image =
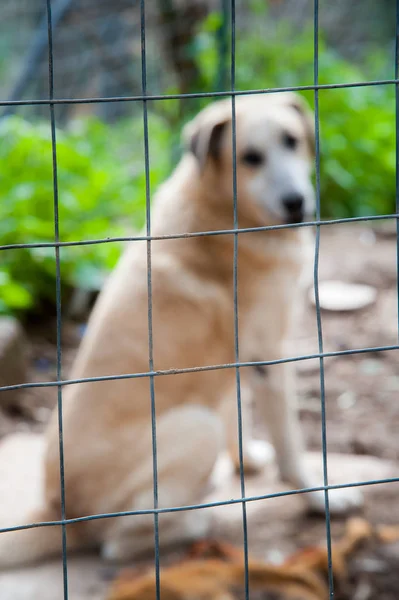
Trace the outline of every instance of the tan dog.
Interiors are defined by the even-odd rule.
[[[153,508],[153,481],[150,385],[148,376],[79,384],[64,388],[64,427],[66,518],[110,512]],[[155,371],[235,363],[233,285],[233,234],[152,241],[152,315]],[[236,98],[237,208],[240,229],[301,221],[314,211],[314,194],[310,179],[314,138],[312,115],[299,97],[289,93]],[[226,442],[237,464],[237,438],[235,368],[155,376],[154,380],[157,423],[159,506],[168,507],[198,503],[220,452]],[[284,345],[291,332],[294,310],[300,301],[300,281],[314,254],[309,228],[294,229],[243,233],[238,236],[238,313],[240,361],[268,361],[288,356]],[[156,236],[228,229],[233,229],[232,100],[223,100],[205,109],[186,128],[185,137],[189,150],[154,200],[152,234]],[[149,372],[147,260],[147,242],[131,242],[97,302],[71,376],[76,378]],[[255,396],[271,433],[281,477],[300,489],[315,483],[304,467],[302,438],[295,406],[295,383],[292,363],[241,369],[242,390]],[[107,559],[126,559],[153,546],[153,518],[152,514],[90,521],[67,526],[68,547],[99,546]],[[0,566],[4,567],[33,561],[61,550],[59,527],[50,527],[0,534]],[[48,428],[43,505],[27,522],[56,520],[60,518],[60,485],[57,414]],[[159,522],[161,545],[207,533],[207,510],[160,514]],[[331,494],[331,510],[343,512],[360,501],[356,490],[343,490]],[[260,467],[245,426],[244,437],[245,467]],[[320,492],[307,495],[312,508],[324,510],[324,495]],[[218,410],[223,399],[229,399],[229,426],[225,427]]]

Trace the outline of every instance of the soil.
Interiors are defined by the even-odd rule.
[[[347,584],[340,589],[335,600],[393,600],[398,597],[399,583],[399,546],[397,543],[384,546],[379,544],[369,545],[360,553],[355,556],[349,563],[349,575]]]
[[[371,285],[377,289],[377,300],[372,306],[358,311],[337,313],[322,311],[323,348],[325,352],[332,352],[391,346],[398,344],[398,308],[397,249],[394,224],[373,228],[349,224],[321,227],[320,280],[334,279]],[[372,351],[324,358],[328,450],[332,452],[372,456],[399,462],[399,405],[398,398],[399,388],[398,349],[382,351]],[[57,400],[57,388],[37,388],[24,391],[19,403],[0,415],[0,437],[18,430],[42,431]],[[298,362],[299,408],[308,448],[315,450],[321,450],[321,420],[319,359]],[[56,336],[55,323],[51,321],[45,324],[29,324],[27,331],[32,347],[30,381],[48,381],[56,379]],[[290,544],[283,548],[290,550],[303,545],[323,542],[325,538],[325,521],[303,515],[299,519],[283,521],[266,534],[270,544],[281,546],[278,541],[282,536],[290,539]],[[398,483],[389,483],[369,487],[366,515],[374,523],[399,523]],[[318,352],[318,344],[315,309],[308,302],[291,355],[308,355]],[[62,335],[62,355],[63,377],[67,376],[84,328],[81,323],[64,320]],[[376,594],[363,596],[369,600],[376,598],[392,599],[397,597],[397,593],[383,595],[376,584]],[[242,531],[231,530],[229,540],[241,544]],[[341,534],[343,525],[337,522],[333,530],[333,537]],[[255,518],[252,528],[262,528]],[[397,590],[399,581],[392,586]]]

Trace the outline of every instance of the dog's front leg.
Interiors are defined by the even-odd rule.
[[[244,377],[242,377],[240,387],[241,411],[241,432],[242,442],[243,464],[244,472],[249,475],[259,473],[268,463],[273,463],[274,453],[272,446],[268,443],[262,440],[257,440],[253,439],[252,390],[248,385]],[[226,437],[227,449],[237,474],[240,469],[239,433],[238,418],[237,385],[234,385],[222,403],[220,410],[226,431]]]
[[[295,392],[295,374],[292,365],[288,363],[264,367],[260,366],[254,367],[254,385],[257,408],[270,432],[271,439],[275,449],[277,465],[282,479],[299,487],[308,487],[310,482],[304,462],[304,445],[297,410]]]
[[[319,487],[322,483],[322,479],[318,479],[310,472],[305,460],[305,449],[298,411],[296,397],[295,369],[293,364],[284,363],[265,367],[258,367],[254,368],[253,378],[258,408],[269,430],[276,454],[277,463],[282,479],[291,483],[298,489],[303,488]],[[358,490],[352,488],[350,489],[334,490],[329,493],[330,509],[332,513],[343,513],[362,504],[362,497]],[[325,508],[325,502],[324,491],[316,491],[305,494],[311,510],[322,512]]]

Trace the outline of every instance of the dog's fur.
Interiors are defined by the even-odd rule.
[[[153,507],[153,469],[151,412],[151,382],[148,376],[78,384],[65,388],[63,417],[64,437],[66,518],[102,513],[146,509]],[[153,368],[158,371],[235,363],[233,266],[234,234],[229,234],[151,241]],[[236,98],[236,166],[237,216],[240,229],[299,221],[314,211],[314,195],[310,178],[313,159],[314,131],[312,113],[298,96],[289,93]],[[154,376],[158,462],[158,495],[160,507],[198,503],[220,451],[226,442],[237,465],[237,438],[235,368]],[[238,307],[239,357],[242,362],[275,360],[286,356],[285,343],[290,335],[295,308],[299,305],[302,276],[312,259],[313,249],[309,227],[240,233],[238,237]],[[172,176],[160,189],[153,205],[152,230],[153,236],[233,229],[233,157],[231,100],[219,101],[201,112],[186,128],[184,133],[187,150]],[[75,363],[71,378],[80,378],[149,372],[148,269],[147,242],[132,242],[100,295]],[[281,477],[302,489],[314,484],[303,464],[302,438],[295,406],[294,370],[291,363],[240,369],[243,394],[254,395],[272,436]],[[153,546],[153,518],[152,514],[76,523],[67,527],[68,547],[100,546],[105,558],[124,559]],[[59,527],[47,527],[0,534],[0,567],[30,562],[61,550]],[[47,433],[43,506],[26,521],[48,521],[60,519],[60,487],[58,421],[55,414]],[[198,536],[206,532],[205,511],[160,514],[159,523],[161,544]],[[342,512],[358,501],[355,491],[343,491],[332,494],[329,508]],[[247,469],[259,466],[248,436],[248,419],[244,414],[244,462]],[[323,509],[324,495],[318,492],[307,495],[313,508]],[[230,402],[227,412],[230,424],[225,428],[218,409],[223,399]],[[302,199],[302,206],[290,207],[287,198]]]

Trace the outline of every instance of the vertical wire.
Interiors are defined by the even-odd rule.
[[[57,161],[56,133],[55,122],[54,103],[50,102],[54,99],[54,77],[53,54],[53,32],[52,23],[51,0],[46,0],[47,16],[49,67],[49,100],[52,153],[53,187],[54,225],[54,238],[56,243],[60,241],[59,230],[59,203]],[[56,277],[56,368],[57,381],[61,381],[62,370],[61,365],[62,361],[61,338],[62,321],[61,306],[61,282],[60,259],[60,247],[55,245]],[[66,517],[65,504],[65,483],[63,433],[62,394],[62,385],[57,385],[57,400],[58,422],[60,478],[61,518],[64,521]],[[64,600],[68,600],[68,578],[67,555],[66,524],[61,524],[62,538],[62,556],[63,578],[63,590]]]
[[[146,204],[146,233],[148,237],[151,236],[151,219],[149,155],[148,114],[147,100],[145,98],[147,91],[146,54],[146,37],[145,0],[140,0],[141,57],[142,77],[143,111],[144,146],[145,168]],[[158,509],[158,480],[157,457],[156,414],[154,376],[149,375],[150,389],[151,411],[152,447],[153,471],[153,497],[154,509]],[[148,301],[148,331],[149,353],[149,368],[150,372],[154,372],[153,347],[153,326],[152,303],[152,280],[151,257],[151,240],[147,239],[147,279]],[[155,551],[154,560],[155,566],[156,600],[160,600],[160,564],[159,541],[159,516],[157,512],[154,512],[154,533]]]
[[[220,5],[221,23],[218,29],[217,34],[218,55],[219,59],[217,78],[216,85],[216,90],[225,91],[227,87],[227,73],[228,51],[228,24],[229,0],[220,0]]]
[[[396,82],[395,87],[395,131],[396,135],[395,142],[395,166],[396,188],[396,230],[397,246],[396,250],[397,268],[397,307],[398,329],[398,338],[399,336],[399,86]],[[395,68],[394,66],[395,80],[397,81],[399,76],[399,0],[396,0],[396,16],[395,39]]]
[[[326,419],[325,384],[324,359],[323,356],[319,357],[321,411],[322,443],[323,485],[328,487],[327,444]],[[320,245],[320,225],[316,225],[315,253],[314,266],[314,283],[319,354],[323,354],[323,342],[322,323],[319,296],[319,267]],[[320,181],[320,138],[319,115],[319,91],[316,87],[314,91],[315,109],[315,156],[316,178],[316,219],[320,222],[321,214]],[[330,517],[329,498],[328,489],[324,489],[327,549],[329,594],[330,599],[334,599],[334,588],[332,564],[331,521]],[[314,85],[317,86],[319,81],[319,0],[314,0]]]
[[[242,407],[241,388],[240,369],[237,365],[235,369],[236,381],[237,407],[238,435],[239,464],[240,470],[240,485],[241,497],[245,499],[245,481],[243,457],[242,420]],[[235,360],[238,365],[239,361],[239,333],[238,310],[238,231],[234,235],[233,270],[233,288],[234,310],[234,340]],[[236,100],[235,95],[231,95],[232,109],[232,149],[233,171],[233,205],[234,229],[238,230],[237,189],[237,172],[236,168],[237,164],[236,145]],[[243,529],[244,561],[245,577],[244,585],[245,593],[245,599],[249,600],[248,552],[248,535],[246,502],[243,500],[242,505]],[[235,90],[235,67],[236,39],[235,0],[231,0],[231,88],[234,93]]]

